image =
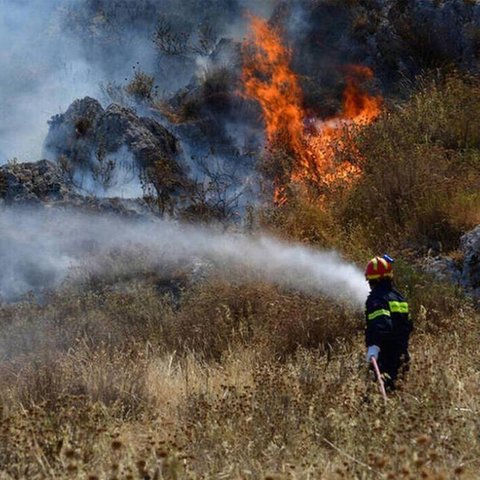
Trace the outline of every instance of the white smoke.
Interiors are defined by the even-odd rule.
[[[72,211],[9,209],[0,212],[0,263],[2,267],[0,278],[0,294],[7,299],[12,299],[31,290],[36,290],[45,286],[57,286],[89,255],[93,255],[101,249],[120,252],[124,249],[147,249],[152,267],[161,269],[164,261],[197,259],[234,266],[242,266],[258,278],[308,293],[324,294],[336,300],[347,301],[358,307],[362,305],[366,297],[368,289],[361,271],[353,265],[343,260],[334,251],[321,251],[301,245],[293,245],[265,236],[248,236],[243,234],[221,233],[212,228],[190,226],[162,220],[129,220],[103,215],[88,215]]]
[[[72,181],[76,191],[80,194],[100,198],[111,198],[134,199],[142,198],[145,192],[142,186],[140,170],[132,154],[126,146],[121,146],[119,150],[113,153],[108,153],[101,162],[94,158],[92,160],[92,168],[80,169],[74,170]]]
[[[48,130],[48,119],[64,111],[75,99],[89,96],[107,101],[101,86],[113,83],[122,85],[133,76],[132,66],[136,65],[155,76],[159,91],[170,95],[190,81],[197,68],[195,58],[161,56],[152,41],[156,17],[162,14],[180,16],[194,27],[200,23],[202,10],[189,13],[189,7],[180,0],[163,0],[157,3],[148,1],[98,2],[98,6],[85,0],[0,0],[0,113],[0,164],[15,158],[24,161],[37,161],[47,153],[41,150]],[[245,33],[248,20],[241,12],[248,9],[257,14],[269,15],[279,0],[256,2],[251,0],[230,0],[234,14],[219,2],[212,19],[221,36],[239,38]],[[144,23],[135,23],[135,15],[140,15]],[[112,36],[104,39],[105,30]],[[130,14],[133,24],[127,22]],[[150,12],[149,21],[144,18]]]
[[[73,39],[65,35],[59,24],[60,6],[74,5],[77,1],[71,0],[61,2],[57,0],[0,0],[0,43],[2,47],[0,54],[1,63],[0,80],[0,164],[15,157],[25,161],[35,161],[41,159],[42,147],[48,128],[47,122],[52,116],[61,112],[77,97],[97,94],[100,79],[85,59],[80,47]]]

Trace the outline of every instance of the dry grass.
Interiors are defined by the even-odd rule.
[[[475,331],[477,316],[467,308],[460,312],[454,293],[438,285],[427,289],[427,282],[407,271],[399,273],[405,288],[423,284],[423,305],[414,298],[413,307],[418,326],[412,348],[413,368],[401,391],[384,407],[363,363],[362,316],[326,301],[279,290],[262,284],[241,287],[216,277],[187,291],[176,309],[152,287],[132,284],[130,291],[94,293],[62,292],[39,305],[32,301],[1,308],[0,422],[0,478],[169,478],[325,478],[428,478],[475,478],[478,469],[479,355]]]
[[[144,101],[147,102],[152,100],[154,95],[154,84],[155,80],[153,76],[151,76],[140,70],[136,70],[133,78],[130,82],[125,88],[125,92],[136,100],[140,102]]]
[[[419,245],[441,243],[445,251],[457,248],[460,234],[476,225],[480,204],[478,189],[480,182],[479,170],[480,146],[477,111],[480,106],[480,85],[477,77],[452,74],[444,79],[426,79],[422,81],[416,94],[405,104],[384,115],[380,120],[360,132],[355,140],[354,156],[360,154],[364,172],[360,180],[347,199],[342,203],[338,213],[349,226],[355,225],[375,248],[384,248],[388,245],[413,242]]]

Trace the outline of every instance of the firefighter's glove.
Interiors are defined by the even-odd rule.
[[[378,361],[378,357],[380,350],[380,349],[378,346],[374,345],[370,346],[369,346],[367,351],[366,358],[367,363],[369,364],[371,363],[371,359],[374,358]]]

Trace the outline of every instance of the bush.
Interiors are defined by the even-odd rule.
[[[219,278],[188,293],[179,311],[168,326],[171,335],[169,339],[170,349],[178,351],[189,350],[208,358],[220,359],[231,349],[236,346],[256,345],[258,354],[268,357],[273,354],[277,358],[286,358],[294,354],[299,347],[319,349],[323,352],[328,351],[338,339],[350,339],[364,326],[357,313],[343,306],[326,299],[300,294],[296,292],[280,291],[274,287],[260,283],[253,283],[249,285],[235,285]],[[236,278],[242,272],[231,272],[231,277]]]
[[[431,275],[421,272],[412,257],[399,258],[395,265],[395,281],[409,302],[410,312],[415,325],[416,333],[425,332],[442,335],[444,331],[452,328],[451,319],[471,307],[471,302],[460,287],[447,282],[436,281]]]
[[[480,83],[477,78],[452,74],[443,81],[423,81],[419,90],[407,104],[398,107],[359,133],[354,141],[355,149],[354,153],[363,163],[363,175],[344,204],[340,206],[340,216],[345,224],[358,227],[374,249],[389,249],[393,246],[426,245],[441,242],[444,250],[457,249],[460,234],[474,226],[480,206],[478,192],[480,184],[480,121],[477,113],[480,106]]]
[[[326,248],[330,247],[336,243],[337,237],[341,232],[335,220],[332,216],[332,212],[326,210],[321,206],[315,205],[308,202],[300,196],[293,195],[285,204],[280,207],[267,208],[259,212],[258,221],[262,228],[270,232],[275,236],[305,243],[322,248]]]
[[[131,81],[125,88],[126,93],[131,96],[137,101],[151,101],[153,97],[154,77],[149,75],[144,72],[140,71],[135,71],[134,77]]]

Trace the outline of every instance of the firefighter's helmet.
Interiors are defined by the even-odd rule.
[[[376,280],[386,278],[393,278],[393,260],[386,255],[383,257],[376,256],[368,262],[365,272],[366,280]]]

